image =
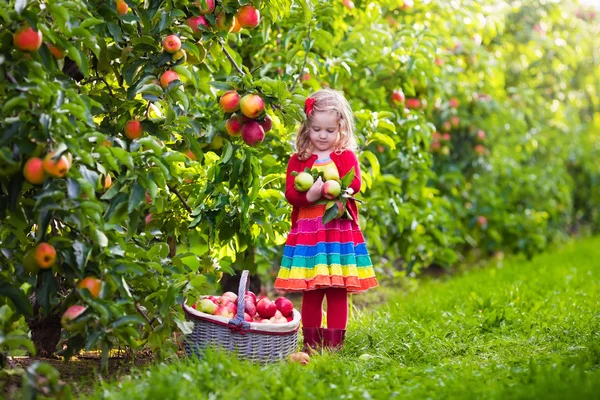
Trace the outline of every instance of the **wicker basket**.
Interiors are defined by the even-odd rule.
[[[244,296],[249,287],[248,271],[243,271],[239,284],[237,316],[231,319],[220,316],[215,316],[201,312],[183,304],[186,319],[194,323],[193,332],[185,337],[184,344],[186,355],[199,355],[203,349],[212,346],[218,347],[237,354],[239,358],[259,362],[271,362],[281,360],[295,351],[297,347],[298,333],[300,322],[300,313],[294,309],[293,314],[293,320],[287,323],[275,324],[249,323],[244,320]]]

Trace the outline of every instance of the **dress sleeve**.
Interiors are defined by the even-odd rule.
[[[354,193],[358,193],[361,189],[362,181],[360,167],[358,159],[356,155],[353,151],[348,151],[346,154],[346,165],[348,165],[348,173],[353,166],[355,170],[355,177],[349,187],[354,190]]]
[[[298,172],[302,172],[301,163],[294,154],[290,159],[288,165],[286,175],[286,186],[285,195],[287,200],[292,206],[299,207],[303,207],[308,206],[312,204],[307,199],[306,193],[299,192],[295,189],[294,184],[295,177],[291,175],[294,171]]]

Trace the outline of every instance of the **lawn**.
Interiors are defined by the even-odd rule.
[[[355,312],[349,327],[346,345],[341,353],[314,356],[308,366],[284,363],[262,366],[240,361],[219,353],[208,353],[204,359],[179,362],[139,371],[124,379],[99,386],[93,394],[93,398],[154,399],[204,398],[217,399],[305,399],[474,398],[497,399],[585,399],[600,398],[600,260],[600,237],[572,243],[556,251],[539,256],[530,261],[514,259],[479,269],[473,269],[454,277],[428,281],[412,293],[400,292],[389,297],[385,305]]]

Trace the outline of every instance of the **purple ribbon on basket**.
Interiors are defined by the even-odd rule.
[[[237,332],[243,335],[245,335],[250,328],[250,324],[242,319],[241,323],[237,316],[236,317],[230,320],[228,324],[229,325],[229,329],[233,332]]]

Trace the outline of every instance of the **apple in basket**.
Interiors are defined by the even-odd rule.
[[[254,317],[255,316],[257,311],[255,303],[254,303],[250,297],[247,297],[245,300],[244,304],[245,306],[245,312],[251,316],[252,317]]]
[[[275,301],[278,311],[280,311],[283,316],[286,317],[290,316],[293,312],[293,304],[290,300],[285,297],[278,297]]]
[[[237,312],[237,307],[235,303],[231,302],[226,304],[225,304],[218,307],[213,315],[217,315],[222,316],[228,318],[234,318],[234,317]]]
[[[215,304],[217,304],[217,302],[219,298],[218,296],[210,295],[211,296],[206,297],[210,300]]]
[[[255,294],[251,291],[246,291],[245,296],[245,298],[249,298],[248,297],[252,298],[253,303],[256,304],[257,300],[257,298]]]
[[[253,318],[247,313],[244,313],[244,320],[247,322],[254,322]]]
[[[217,298],[216,303],[219,306],[228,304],[232,304],[236,303],[235,301],[230,298],[232,297],[225,296],[221,296]]]
[[[267,298],[262,298],[257,304],[256,308],[259,315],[263,318],[267,319],[273,317],[278,310],[276,304]]]
[[[209,299],[208,298],[204,298],[197,303],[197,310],[211,315],[216,311],[217,307],[215,303]]]
[[[289,322],[293,321],[294,318],[293,315],[289,315],[291,316],[286,317],[287,322]]]
[[[229,298],[234,302],[236,302],[238,297],[235,293],[229,291],[227,292],[226,292],[220,297],[224,297]]]

